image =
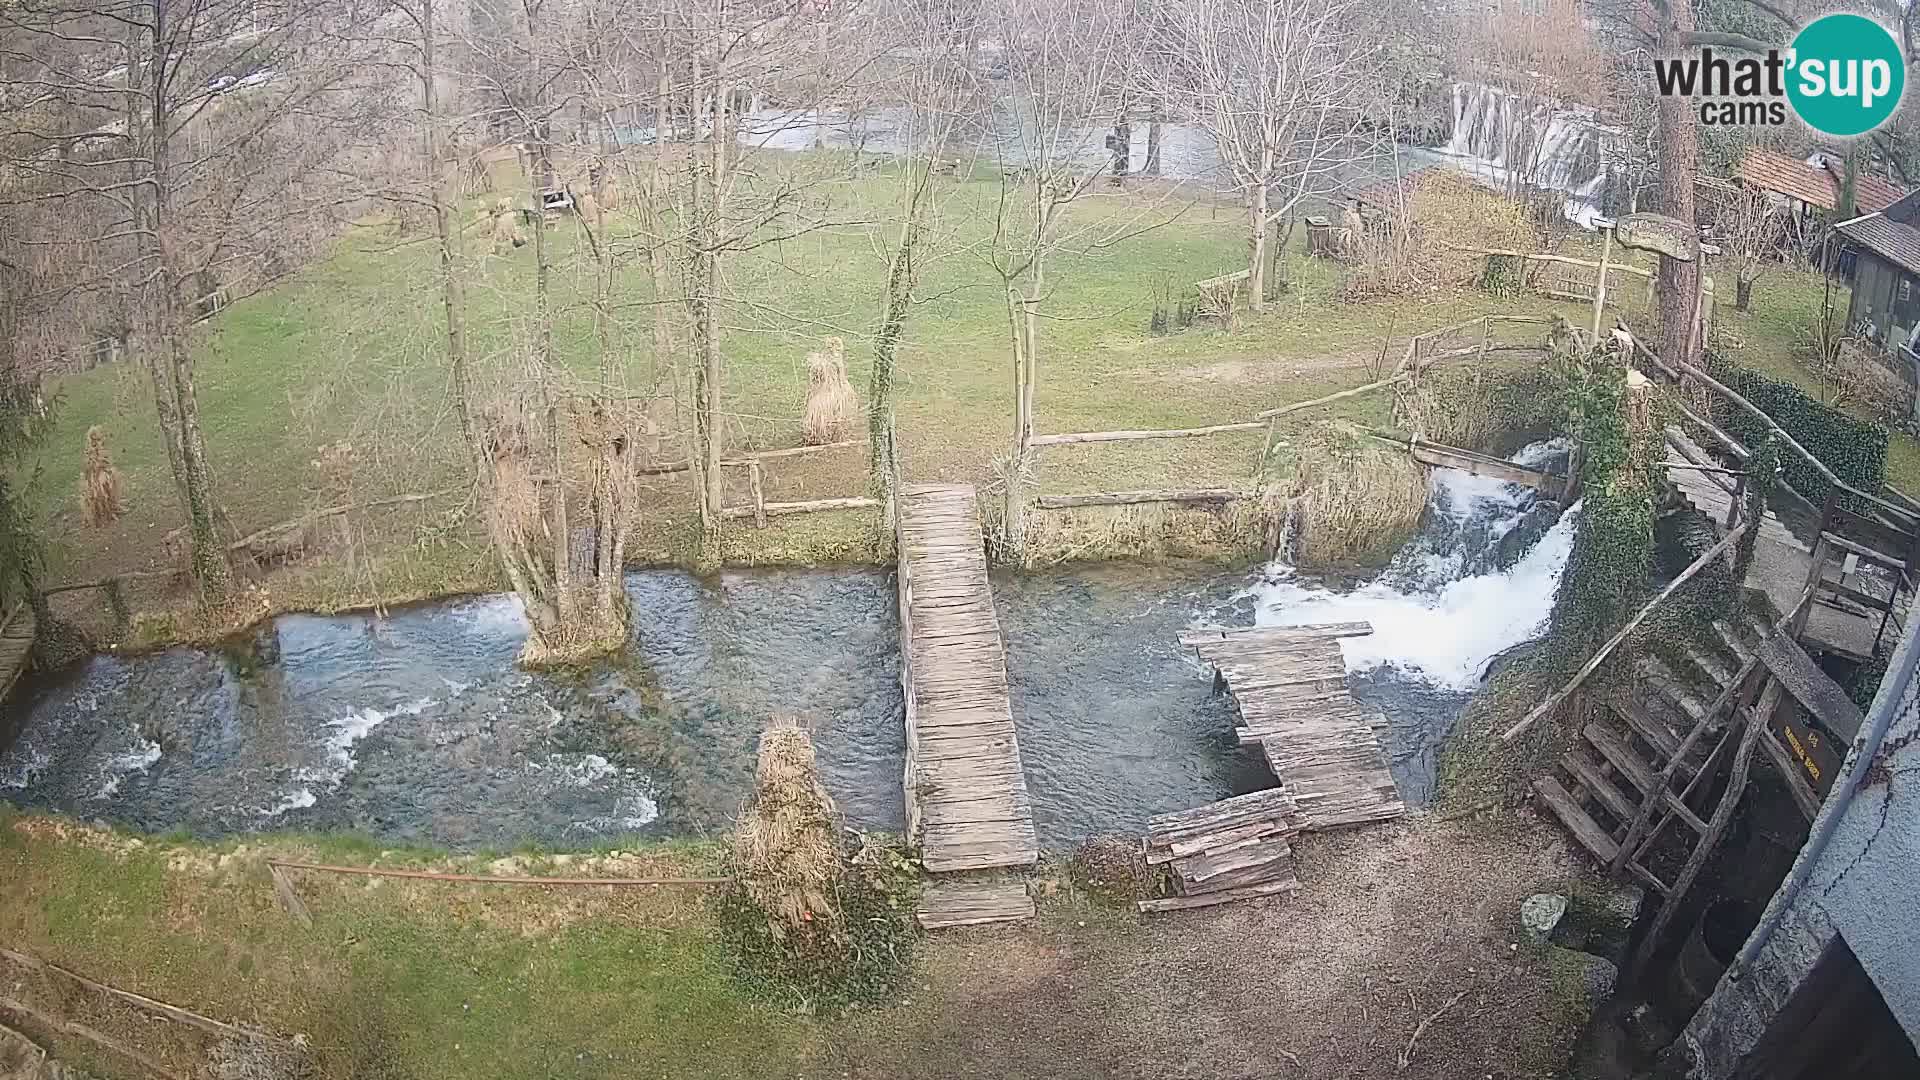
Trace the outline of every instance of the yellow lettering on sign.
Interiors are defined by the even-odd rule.
[[[1820,768],[1813,759],[1807,748],[1803,746],[1795,731],[1790,726],[1784,730],[1788,743],[1812,779],[1818,781],[1821,775]]]

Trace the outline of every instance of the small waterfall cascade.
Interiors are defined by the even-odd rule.
[[[1568,104],[1550,96],[1516,93],[1483,84],[1460,82],[1453,86],[1453,133],[1441,152],[1459,160],[1464,169],[1495,185],[1514,185],[1557,192],[1567,197],[1566,216],[1584,224],[1600,212],[1600,202],[1617,161],[1622,133],[1598,123],[1591,108]]]

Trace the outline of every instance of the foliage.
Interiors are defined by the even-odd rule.
[[[1137,837],[1101,836],[1087,839],[1074,849],[1068,858],[1068,874],[1077,889],[1099,901],[1131,911],[1135,901],[1163,895],[1161,869],[1147,864]]]
[[[82,489],[82,495],[85,520],[90,527],[101,528],[116,521],[123,511],[122,476],[114,465],[106,443],[104,431],[98,425],[88,429]]]
[[[858,400],[846,370],[844,340],[837,336],[827,338],[826,349],[808,355],[806,359],[809,386],[804,405],[803,441],[810,445],[823,445],[845,440],[850,436],[859,414]]]
[[[1480,284],[1483,290],[1495,296],[1508,297],[1518,296],[1523,291],[1524,283],[1521,260],[1517,256],[1501,255],[1488,255],[1485,259],[1485,264]]]
[[[753,798],[737,827],[728,869],[732,882],[715,900],[721,935],[735,961],[736,972],[746,983],[784,1006],[814,1011],[879,999],[896,984],[910,959],[914,881],[912,862],[895,849],[871,846],[851,858],[839,835],[833,802],[819,781],[811,739],[795,720],[777,718],[762,736]]]
[[[1877,653],[1870,659],[1861,663],[1847,682],[1846,687],[1850,699],[1864,712],[1870,709],[1888,668],[1889,655],[1883,651]]]
[[[1422,374],[1419,384],[1395,396],[1394,406],[1395,423],[1428,439],[1462,448],[1491,452],[1565,431],[1567,423],[1565,374],[1554,364],[1529,363],[1484,370],[1470,359]]]
[[[1295,524],[1295,559],[1302,567],[1327,568],[1367,567],[1384,564],[1416,529],[1428,497],[1426,471],[1401,449],[1372,440],[1351,426],[1337,423],[1313,427],[1301,436],[1289,512]]]
[[[1542,241],[1528,206],[1488,190],[1456,174],[1434,168],[1417,174],[1402,186],[1399,205],[1354,233],[1355,266],[1341,288],[1342,299],[1353,300],[1462,289],[1484,281],[1483,257],[1457,248],[1536,249]]]
[[[1585,660],[1626,618],[1631,603],[1645,591],[1653,556],[1653,502],[1657,453],[1651,416],[1641,414],[1645,395],[1629,395],[1628,368],[1612,352],[1594,352],[1572,367],[1569,391],[1569,411],[1574,432],[1582,448],[1582,514],[1554,604],[1549,642],[1552,663],[1569,668]]]
[[[1717,355],[1709,355],[1709,373],[1763,411],[1802,446],[1835,473],[1843,482],[1868,494],[1877,493],[1884,485],[1889,436],[1886,427],[1857,419],[1820,402],[1794,384],[1745,368]],[[1812,466],[1794,454],[1784,456],[1782,478],[1817,506],[1827,498],[1828,484]],[[1719,408],[1722,425],[1745,445],[1753,447],[1770,433],[1767,426],[1744,410],[1724,404]]]
[[[32,493],[40,471],[28,459],[33,447],[51,428],[54,409],[43,399],[36,384],[15,365],[0,366],[0,610],[31,593],[46,560],[43,544],[35,529]]]
[[[1771,502],[1780,467],[1780,448],[1777,439],[1770,433],[1756,443],[1749,445],[1749,458],[1746,464],[1747,474],[1741,520],[1755,522],[1761,521]],[[1760,531],[1758,527],[1749,529],[1736,543],[1732,576],[1736,583],[1744,581],[1753,559]]]

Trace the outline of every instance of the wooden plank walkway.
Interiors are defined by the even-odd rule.
[[[962,485],[916,485],[903,488],[898,505],[898,574],[907,742],[905,783],[909,838],[921,847],[923,866],[934,873],[1032,865],[1038,858],[1038,846],[1011,713],[1004,650],[990,588],[973,487]]]
[[[1194,646],[1202,660],[1213,665],[1238,704],[1243,727],[1237,734],[1243,744],[1258,742],[1274,774],[1294,801],[1307,829],[1324,829],[1394,819],[1405,814],[1405,805],[1389,772],[1380,738],[1386,720],[1355,702],[1347,691],[1338,638],[1372,633],[1370,624],[1362,622],[1311,626],[1197,631],[1181,635],[1181,644]]]
[[[917,918],[922,928],[928,930],[1005,921],[1031,919],[1035,912],[1035,906],[1024,882],[968,881],[936,881],[928,886],[919,906]]]
[[[30,606],[22,602],[17,604],[0,625],[0,702],[4,700],[29,665],[37,621]]]

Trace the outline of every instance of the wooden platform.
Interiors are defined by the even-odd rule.
[[[0,702],[5,699],[30,663],[33,642],[36,631],[35,617],[31,608],[23,602],[16,605],[0,625]]]
[[[1293,891],[1299,887],[1289,840],[1306,825],[1291,795],[1283,786],[1213,802],[1204,806],[1152,818],[1144,844],[1147,864],[1168,866],[1177,895],[1135,902],[1142,913],[1181,910]]]
[[[1405,814],[1405,806],[1388,769],[1380,738],[1385,718],[1362,707],[1348,694],[1338,638],[1372,633],[1370,624],[1361,622],[1293,627],[1196,631],[1181,635],[1180,643],[1195,647],[1201,659],[1214,667],[1238,704],[1242,727],[1237,734],[1242,745],[1258,743],[1280,784],[1295,803],[1306,829],[1324,829],[1393,819]]]
[[[972,487],[963,485],[910,485],[902,489],[898,506],[898,575],[907,743],[905,785],[909,838],[920,846],[924,867],[934,873],[1032,865],[1038,858],[1038,846],[1011,713],[1004,650],[987,575],[983,540]]]
[[[968,881],[935,881],[923,894],[917,916],[920,926],[927,930],[1033,918],[1034,904],[1024,882]]]

